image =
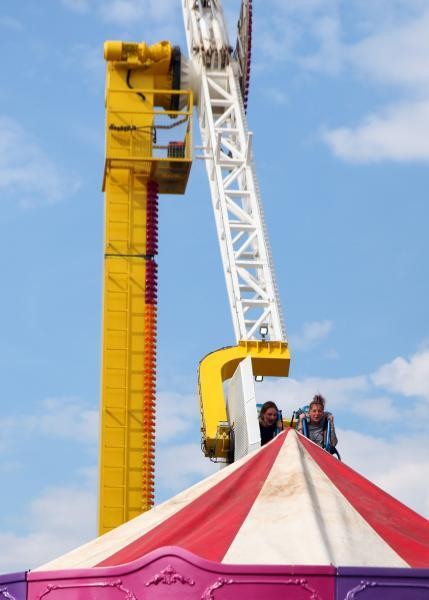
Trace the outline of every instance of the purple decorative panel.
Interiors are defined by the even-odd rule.
[[[429,569],[395,568],[368,568],[341,567],[337,569],[336,600],[429,600]]]
[[[201,559],[179,548],[167,547],[155,551],[136,561],[120,566],[75,570],[29,573],[29,583],[28,600],[167,600],[171,599],[196,600],[285,600],[335,600],[335,567],[328,567],[225,565]]]
[[[25,571],[20,573],[15,573],[3,575],[0,575],[0,600],[26,600],[27,596],[27,590],[26,575]]]

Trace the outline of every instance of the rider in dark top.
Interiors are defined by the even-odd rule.
[[[268,401],[263,404],[260,410],[259,417],[259,423],[261,439],[261,446],[263,446],[274,438],[278,430],[283,430],[283,424],[279,417],[279,412],[275,402]]]

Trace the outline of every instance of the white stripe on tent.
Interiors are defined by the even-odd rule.
[[[373,529],[338,490],[305,449],[294,432],[290,432],[283,445],[260,493],[222,562],[237,564],[256,564],[349,565],[395,567],[409,566]]]

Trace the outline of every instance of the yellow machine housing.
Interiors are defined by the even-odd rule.
[[[148,47],[145,43],[138,44],[119,42],[106,42],[104,54],[108,62],[107,73],[106,106],[107,115],[106,132],[106,155],[103,182],[103,192],[105,188],[107,176],[114,170],[126,169],[132,173],[144,176],[158,184],[158,192],[162,194],[184,194],[192,162],[192,116],[193,100],[191,91],[172,89],[171,61],[172,57],[172,46],[166,41]],[[171,110],[172,101],[177,95],[178,110]]]

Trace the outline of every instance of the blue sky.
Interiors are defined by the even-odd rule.
[[[260,400],[275,399],[287,415],[317,392],[324,394],[336,420],[343,460],[419,512],[429,517],[429,461],[427,457],[429,386],[428,261],[429,63],[429,0],[254,0],[253,62],[248,115],[250,129],[254,132],[254,153],[292,354],[290,379],[262,382],[257,389]],[[95,535],[102,278],[104,94],[103,41],[109,38],[153,42],[166,39],[185,47],[179,0],[25,0],[0,7],[3,84],[0,89],[0,260],[2,278],[0,356],[2,391],[0,419],[0,475],[2,479],[0,530],[0,573],[36,566]],[[159,346],[157,496],[161,501],[214,470],[200,454],[196,380],[197,363],[207,352],[234,342],[204,165],[195,160],[185,197],[161,197],[160,220]],[[228,19],[233,25],[239,12],[239,0],[223,0]]]

